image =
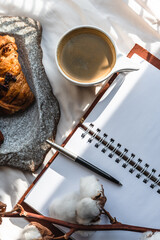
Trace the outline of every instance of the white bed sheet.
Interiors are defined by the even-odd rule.
[[[43,63],[54,93],[59,102],[61,111],[61,118],[58,126],[56,138],[57,143],[62,143],[70,131],[79,120],[85,110],[95,97],[95,96],[100,87],[82,88],[72,85],[63,78],[57,69],[54,57],[55,47],[58,40],[64,32],[75,26],[82,25],[93,25],[101,28],[111,35],[120,51],[126,55],[136,42],[156,56],[160,59],[160,1],[158,0],[106,0],[18,0],[0,0],[0,15],[21,16],[26,16],[31,17],[40,21],[43,29],[41,46],[43,51]],[[7,203],[7,210],[11,210],[40,171],[50,158],[53,152],[49,152],[44,162],[37,172],[33,174],[24,172],[6,167],[0,167],[0,201]],[[3,223],[0,227],[0,240],[17,240],[22,228],[26,225],[26,221],[18,219],[3,219]]]

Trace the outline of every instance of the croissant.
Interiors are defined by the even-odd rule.
[[[7,114],[12,114],[21,110],[25,110],[34,100],[34,96],[30,88],[22,71],[18,58],[17,46],[15,42],[15,38],[8,35],[4,35],[6,36],[0,36],[0,115]]]

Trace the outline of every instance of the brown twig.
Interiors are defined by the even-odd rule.
[[[73,233],[77,231],[83,230],[92,231],[107,231],[118,230],[138,232],[142,232],[151,231],[153,232],[160,231],[160,229],[150,228],[135,226],[124,224],[121,223],[116,220],[116,218],[113,218],[110,214],[110,213],[103,209],[105,213],[109,218],[111,222],[111,224],[99,225],[87,225],[75,224],[56,219],[37,214],[26,212],[21,205],[16,205],[16,207],[10,212],[0,212],[0,217],[22,217],[34,220],[42,220],[62,226],[66,227],[70,229],[67,233],[62,236],[58,238],[53,238],[56,239],[68,239],[71,235]]]
[[[65,240],[69,239],[69,238],[75,231],[75,229],[70,229],[70,231],[63,235],[58,237],[55,237],[52,239],[56,240],[65,239]]]
[[[109,219],[111,224],[120,223],[120,221],[119,223],[115,217],[113,218],[110,213],[103,208],[102,209],[102,213],[104,213]]]

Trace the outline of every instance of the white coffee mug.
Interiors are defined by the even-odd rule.
[[[60,39],[57,45],[55,59],[59,70],[66,79],[75,84],[84,87],[89,86],[93,86],[101,83],[104,81],[109,80],[112,75],[117,72],[138,70],[139,66],[133,62],[127,57],[120,53],[114,42],[110,36],[102,30],[96,27],[92,26],[80,26],[70,30],[63,35]]]

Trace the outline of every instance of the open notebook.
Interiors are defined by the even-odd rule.
[[[121,182],[124,185],[121,187],[97,175],[85,168],[59,154],[56,157],[24,198],[24,202],[41,214],[48,216],[48,207],[54,198],[59,197],[67,193],[78,189],[79,185],[79,181],[81,177],[94,174],[100,181],[103,185],[107,200],[105,207],[117,220],[123,223],[128,224],[146,227],[160,228],[159,212],[160,194],[160,129],[159,125],[160,121],[160,113],[159,109],[160,97],[160,70],[136,54],[132,55],[140,64],[140,70],[136,72],[131,72],[127,74],[119,74],[106,92],[102,96],[98,102],[82,123],[78,125],[74,133],[66,144],[66,148],[77,154],[110,174]],[[142,233],[136,233],[124,231],[100,231],[86,239],[129,240],[138,240]],[[85,239],[74,233],[74,239]],[[106,218],[102,218],[101,223],[110,223]]]

